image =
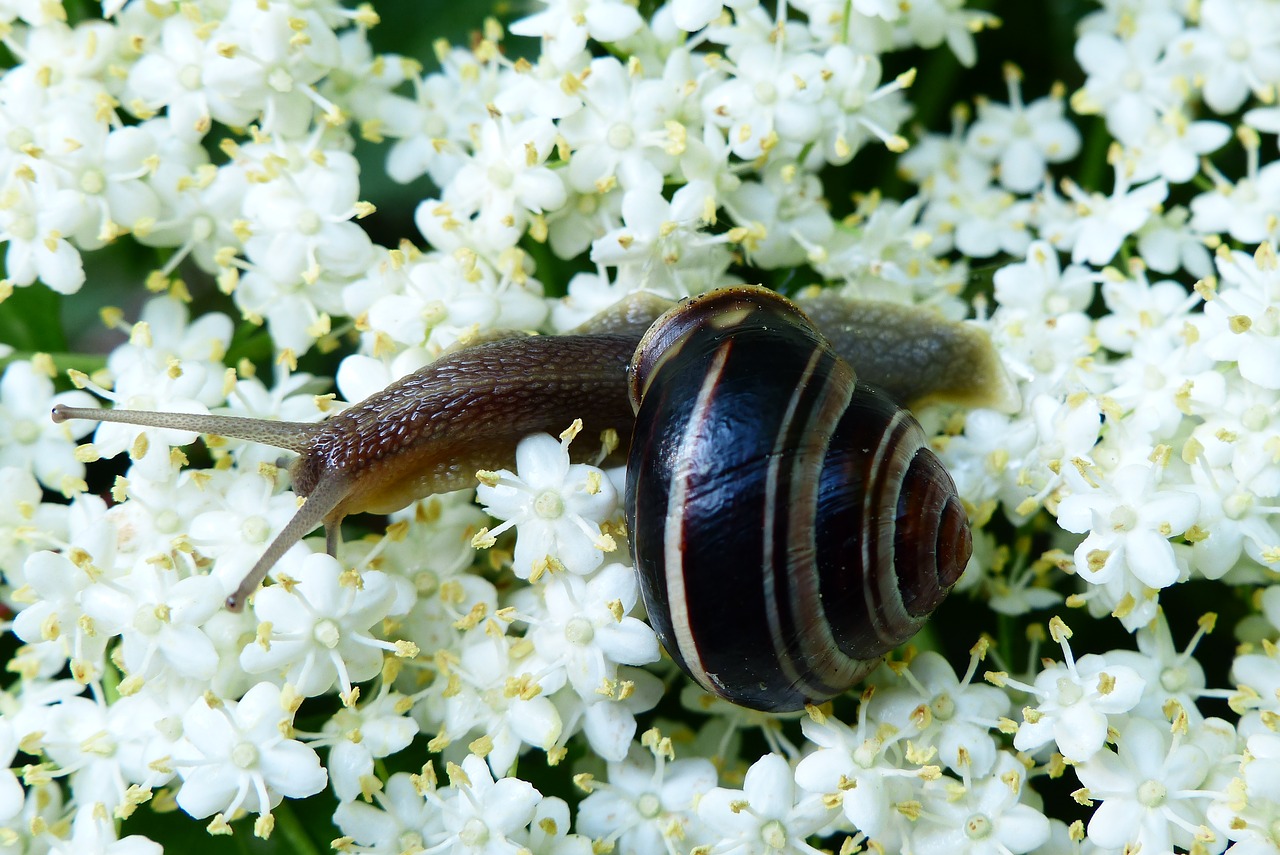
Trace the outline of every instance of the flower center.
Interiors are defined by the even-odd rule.
[[[1252,504],[1252,500],[1248,493],[1237,491],[1227,498],[1223,505],[1223,511],[1225,516],[1233,520],[1238,520],[1245,516],[1249,511]]]
[[[105,189],[106,183],[105,177],[101,171],[97,169],[88,169],[80,177],[80,189],[87,194],[94,195],[99,194]]]
[[[510,168],[501,163],[495,163],[489,167],[488,172],[489,179],[494,186],[503,189],[507,189],[511,187],[514,182],[514,176]]]
[[[160,511],[154,518],[154,525],[158,531],[167,534],[171,534],[179,530],[181,523],[181,518],[177,512],[171,509],[167,508]]]
[[[1239,61],[1246,59],[1250,54],[1250,47],[1248,41],[1238,36],[1229,43],[1227,51],[1229,56],[1233,59]]]
[[[308,210],[304,212],[297,217],[296,226],[300,233],[306,235],[315,235],[320,231],[321,225],[321,221],[318,215],[313,211]]]
[[[942,721],[947,721],[954,717],[956,710],[954,701],[948,694],[944,693],[936,697],[933,701],[931,707],[935,719]]]
[[[1172,667],[1164,669],[1161,673],[1160,680],[1161,685],[1166,691],[1175,692],[1182,690],[1187,684],[1187,673],[1185,669],[1181,667]]]
[[[777,90],[774,84],[769,81],[759,81],[754,88],[754,94],[757,101],[761,104],[767,105],[774,103],[777,99]]]
[[[854,750],[852,754],[853,761],[859,766],[863,768],[869,768],[874,764],[878,751],[878,746],[871,740],[866,740]]]
[[[1067,706],[1077,702],[1083,697],[1083,692],[1079,685],[1065,677],[1058,679],[1057,686],[1059,697],[1058,701],[1061,706]]]
[[[276,91],[282,93],[288,93],[292,91],[294,87],[294,80],[291,74],[285,69],[277,67],[269,73],[266,80],[267,84]]]
[[[1143,85],[1143,75],[1139,71],[1131,69],[1124,74],[1121,81],[1123,87],[1132,91],[1137,91],[1141,89]]]
[[[428,597],[433,595],[438,589],[440,584],[438,576],[433,571],[427,570],[423,570],[413,577],[414,586],[419,595],[423,597]]]
[[[161,622],[154,606],[147,603],[139,606],[135,613],[133,624],[134,628],[145,635],[154,635],[161,627]]]
[[[761,836],[766,845],[775,850],[782,850],[787,848],[787,838],[786,829],[781,821],[776,819],[764,824],[761,828]]]
[[[635,139],[635,132],[628,123],[620,122],[611,126],[607,133],[606,140],[611,147],[618,150],[623,150],[632,146]]]
[[[244,539],[247,543],[258,544],[265,542],[270,531],[269,525],[265,519],[257,514],[242,521],[241,532]]]
[[[593,627],[590,621],[583,617],[575,617],[567,623],[565,631],[566,639],[573,644],[586,645],[592,641],[594,633]]]
[[[977,813],[969,816],[965,825],[965,833],[968,838],[972,840],[983,840],[990,836],[993,829],[993,825],[990,819],[984,814]]]
[[[248,770],[252,768],[257,764],[259,753],[255,745],[249,742],[240,742],[231,751],[230,758],[233,764],[239,768]]]
[[[338,645],[341,636],[339,628],[335,622],[330,619],[323,619],[316,624],[312,634],[315,640],[328,649],[333,649]]]
[[[1167,795],[1167,787],[1155,779],[1150,779],[1143,782],[1138,789],[1137,796],[1140,803],[1149,808],[1155,808],[1160,806],[1165,802]]]
[[[480,818],[474,817],[466,822],[458,836],[459,841],[469,847],[480,847],[487,843],[489,838],[489,831],[486,824]]]
[[[644,793],[639,798],[636,803],[637,812],[643,817],[647,819],[652,819],[657,817],[661,810],[661,804],[657,795],[652,793]]]
[[[1111,522],[1112,526],[1115,531],[1129,531],[1133,529],[1137,522],[1137,514],[1132,508],[1126,505],[1121,505],[1114,509],[1111,515]]]
[[[534,511],[538,517],[545,519],[557,519],[563,514],[564,508],[563,500],[558,492],[551,490],[545,490],[534,501]]]
[[[25,444],[29,444],[35,442],[39,437],[41,432],[38,426],[32,420],[24,419],[16,422],[11,429],[13,437],[18,443]]]
[[[200,88],[201,84],[201,68],[197,65],[187,65],[178,73],[178,80],[183,87],[189,90],[196,90]]]

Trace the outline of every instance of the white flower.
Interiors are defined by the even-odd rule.
[[[1129,666],[1142,677],[1146,684],[1142,700],[1131,712],[1133,716],[1154,721],[1171,717],[1181,711],[1191,723],[1199,723],[1203,718],[1195,701],[1205,693],[1206,681],[1203,667],[1193,656],[1197,643],[1214,626],[1211,618],[1202,619],[1195,635],[1182,651],[1175,650],[1169,625],[1162,611],[1154,621],[1135,633],[1138,651],[1113,650],[1107,655],[1111,661]]]
[[[1173,847],[1191,848],[1196,838],[1195,830],[1205,823],[1205,794],[1199,791],[1211,767],[1211,757],[1194,742],[1199,728],[1188,741],[1182,733],[1171,735],[1168,726],[1142,717],[1131,717],[1120,727],[1115,750],[1105,748],[1073,767],[1091,800],[1101,802],[1088,822],[1089,839],[1097,845],[1109,848],[1129,846],[1152,852],[1172,851]]]
[[[84,476],[84,465],[75,458],[73,443],[94,429],[91,422],[68,422],[56,426],[49,417],[50,408],[58,404],[76,407],[96,407],[94,399],[85,392],[73,391],[55,394],[53,383],[48,374],[38,368],[36,363],[19,359],[9,364],[0,380],[0,466],[21,466],[29,469],[48,488],[56,490],[67,489],[69,483],[79,482]]]
[[[724,195],[723,204],[739,225],[746,228],[747,234],[742,242],[752,263],[766,269],[794,267],[805,263],[813,247],[825,245],[836,227],[823,202],[821,182],[815,175],[804,173],[792,175],[784,169],[776,168],[765,171],[762,182],[744,181],[734,190]]]
[[[821,724],[807,717],[800,721],[805,737],[817,746],[817,750],[801,759],[795,770],[795,783],[810,793],[833,794],[839,799],[845,818],[862,832],[890,851],[897,849],[902,840],[907,820],[893,806],[915,798],[922,783],[921,771],[902,761],[896,742],[897,729],[891,724],[882,728],[875,722],[870,722],[864,705],[860,709],[856,730],[829,716]]]
[[[221,605],[227,591],[216,579],[205,575],[177,578],[176,572],[149,562],[139,562],[124,576],[110,584],[94,584],[82,596],[84,611],[95,623],[99,632],[122,636],[121,657],[128,676],[135,682],[166,674],[173,674],[196,680],[208,681],[217,670],[217,655],[213,643],[200,627]]]
[[[538,619],[526,635],[548,661],[563,665],[572,686],[584,700],[594,701],[603,682],[617,680],[617,664],[642,665],[657,661],[659,657],[657,640],[651,628],[641,620],[628,616],[638,602],[639,588],[635,571],[629,566],[615,563],[604,566],[587,580],[572,575],[556,574],[547,580],[542,592],[547,615]]]
[[[681,29],[692,32],[701,29],[720,15],[725,7],[738,11],[755,8],[758,4],[758,0],[673,0],[672,5],[675,22]]]
[[[502,116],[485,120],[475,132],[474,150],[448,185],[445,200],[462,219],[476,218],[478,227],[485,233],[496,236],[519,237],[532,214],[553,211],[565,204],[566,192],[561,174],[547,166],[546,161],[553,150],[556,136],[555,126],[547,119],[533,118],[520,122]]]
[[[229,478],[215,478],[203,487],[205,503],[190,520],[188,531],[192,542],[202,554],[216,561],[211,572],[223,586],[223,594],[229,594],[258,559],[271,541],[297,512],[298,498],[291,492],[276,493],[276,470],[273,466],[267,469],[242,469]]]
[[[820,103],[824,90],[822,61],[811,52],[796,50],[792,38],[779,43],[758,42],[729,48],[731,78],[710,88],[703,97],[702,110],[710,123],[725,129],[730,150],[745,161],[766,155],[784,157],[796,153],[803,145],[816,139],[822,128]]]
[[[11,768],[18,749],[18,740],[11,721],[0,719],[0,823],[7,823],[21,813],[24,806],[24,792],[22,786],[18,781]]]
[[[387,688],[388,684],[383,682],[382,692],[362,706],[341,708],[324,724],[324,732],[333,740],[326,765],[335,794],[344,802],[379,791],[382,782],[375,776],[374,761],[406,749],[420,730],[417,722],[406,714],[412,705],[412,700]]]
[[[455,652],[432,688],[428,700],[443,738],[460,740],[472,733],[487,737],[493,746],[486,757],[491,767],[504,773],[511,768],[524,745],[547,751],[555,748],[565,731],[562,715],[550,697],[566,683],[563,669],[551,667],[526,643],[501,632],[503,625],[491,618],[467,636],[459,652]],[[616,707],[612,704],[597,704],[602,707]]]
[[[633,6],[623,0],[538,0],[546,4],[546,9],[511,23],[510,30],[517,35],[539,37],[543,40],[543,54],[551,57],[556,66],[563,68],[568,60],[584,49],[588,37],[604,43],[615,42],[633,35],[644,26],[644,20]]]
[[[1058,510],[1058,524],[1068,531],[1089,534],[1075,551],[1076,570],[1082,578],[1094,584],[1106,584],[1127,571],[1148,588],[1159,589],[1171,585],[1179,579],[1182,569],[1168,538],[1185,532],[1199,513],[1200,501],[1196,494],[1180,487],[1160,488],[1161,470],[1155,466],[1134,464],[1113,473],[1105,473],[1095,467],[1086,467],[1087,472],[1067,470],[1066,476],[1074,492],[1060,502]]]
[[[1172,39],[1178,35],[1183,23],[1173,12],[1144,15],[1141,27],[1134,27],[1128,38],[1123,40],[1114,35],[1093,31],[1084,33],[1075,44],[1075,56],[1087,75],[1084,87],[1073,96],[1072,105],[1080,113],[1105,113],[1108,129],[1119,139],[1141,138],[1159,114],[1182,101],[1174,85],[1174,70],[1167,54]]]
[[[277,671],[302,696],[320,695],[337,685],[345,698],[351,698],[352,684],[374,678],[381,668],[384,653],[405,654],[396,644],[373,637],[369,629],[388,616],[396,602],[397,590],[391,578],[380,571],[369,571],[356,575],[325,554],[311,554],[301,563],[297,582],[267,586],[253,595],[253,610],[260,623],[259,638],[246,644],[240,656],[241,666],[251,675]]]
[[[923,803],[926,820],[910,835],[916,851],[945,852],[960,855],[1015,855],[1032,851],[1048,840],[1050,830],[1049,821],[1039,809],[1021,801],[1026,789],[1026,768],[1007,751],[1001,751],[991,773],[972,781],[966,772],[964,786],[957,792],[954,781],[945,778],[930,782],[925,791],[926,797]]]
[[[1204,234],[1225,232],[1240,242],[1250,244],[1275,239],[1273,222],[1280,209],[1280,163],[1273,162],[1259,168],[1259,140],[1254,132],[1239,134],[1247,152],[1245,174],[1233,181],[1210,166],[1206,170],[1214,181],[1213,189],[1195,196],[1190,203],[1192,230]]]
[[[1114,257],[1126,237],[1138,231],[1168,196],[1168,185],[1164,179],[1157,179],[1137,187],[1130,187],[1130,178],[1122,167],[1117,166],[1115,187],[1111,196],[1086,192],[1069,180],[1064,182],[1065,191],[1075,204],[1075,219],[1066,225],[1066,234],[1052,235],[1055,245],[1072,251],[1072,262],[1079,263],[1085,261],[1096,266],[1104,265]]]
[[[608,783],[593,781],[591,792],[578,807],[577,828],[583,833],[618,846],[620,855],[645,855],[663,850],[664,844],[687,838],[696,818],[692,808],[698,798],[717,784],[717,774],[710,760],[700,757],[675,760],[670,755],[670,740],[663,740],[655,731],[645,736],[648,752],[635,745],[625,760],[608,763]]]
[[[83,213],[78,194],[69,189],[51,189],[39,184],[32,186],[21,184],[11,189],[13,196],[0,210],[0,242],[8,242],[5,260],[5,279],[19,286],[29,285],[38,279],[58,293],[69,294],[77,292],[86,279],[80,254],[66,238],[76,230]]]
[[[449,845],[450,851],[470,855],[517,855],[521,850],[527,827],[533,819],[542,796],[532,785],[520,779],[503,777],[495,780],[484,760],[472,754],[467,756],[460,766],[448,764],[450,787],[433,799],[440,808],[444,828],[425,841],[428,849]]]
[[[741,791],[717,787],[704,795],[697,804],[698,817],[736,851],[752,855],[771,855],[775,853],[819,853],[805,839],[829,823],[833,816],[820,795],[800,796],[797,802],[792,766],[778,754],[767,754],[755,762],[747,771]]]
[[[976,655],[962,682],[941,655],[927,650],[912,660],[910,668],[903,672],[904,682],[900,685],[882,689],[872,697],[869,715],[878,720],[903,723],[906,738],[910,738],[919,747],[932,746],[938,749],[938,758],[959,775],[963,770],[980,777],[988,775],[997,757],[997,746],[990,732],[1009,711],[1010,701],[1005,693],[991,686],[972,682],[977,663]],[[962,750],[966,760],[960,759]]]
[[[1067,642],[1070,632],[1056,616],[1051,623],[1051,631],[1062,646],[1065,661],[1045,668],[1036,676],[1034,686],[1005,678],[1000,682],[1037,696],[1038,706],[1023,708],[1024,719],[1015,736],[1014,747],[1021,751],[1031,751],[1053,741],[1067,760],[1079,762],[1092,756],[1102,747],[1107,735],[1108,716],[1129,712],[1139,703],[1146,682],[1129,666],[1114,664],[1101,655],[1089,654],[1076,660]]]
[[[413,851],[414,847],[421,849],[426,838],[438,833],[443,828],[437,804],[424,798],[418,788],[419,778],[404,772],[397,772],[388,779],[384,789],[373,792],[370,796],[377,806],[358,800],[341,802],[334,814],[334,823],[358,844],[371,847],[380,852]]]
[[[115,823],[103,806],[96,804],[85,804],[76,811],[69,839],[56,841],[49,850],[54,855],[162,855],[164,849],[160,844],[140,835],[130,835],[122,839],[117,838]]]
[[[558,129],[573,150],[568,167],[568,183],[573,189],[584,193],[605,190],[615,181],[625,188],[660,185],[663,176],[674,170],[674,154],[679,148],[679,141],[665,125],[680,114],[681,104],[674,89],[667,86],[665,81],[639,78],[612,56],[593,60],[579,94],[583,104],[582,108],[558,122]]]
[[[1030,193],[1043,183],[1047,164],[1067,161],[1076,156],[1080,146],[1080,134],[1073,124],[1064,117],[1064,104],[1060,88],[1049,95],[1024,106],[1021,91],[1021,71],[1007,65],[1005,76],[1009,97],[1008,106],[983,99],[978,102],[978,117],[968,130],[966,141],[971,150],[983,158],[998,164],[998,176],[1002,187],[1017,193]]]
[[[836,44],[823,55],[826,96],[818,103],[823,115],[824,128],[822,135],[824,146],[823,156],[830,164],[839,165],[847,163],[871,140],[879,141],[894,151],[905,149],[906,141],[897,133],[910,114],[910,108],[903,93],[913,75],[906,74],[882,85],[883,68],[876,55],[856,53],[846,44]]]
[[[627,289],[686,294],[703,290],[716,284],[716,278],[705,275],[708,269],[718,273],[727,265],[728,255],[724,248],[724,237],[702,233],[707,221],[705,188],[687,185],[675,191],[669,201],[655,188],[639,188],[625,191],[622,197],[622,227],[613,229],[592,242],[590,257],[593,262],[619,268],[618,281],[626,281]]]
[[[1196,19],[1199,26],[1188,30],[1175,45],[1176,50],[1189,51],[1205,102],[1214,112],[1227,115],[1238,110],[1252,90],[1260,97],[1280,80],[1280,47],[1268,36],[1280,26],[1280,16],[1270,4],[1251,1],[1239,3],[1228,0],[1205,0]]]
[[[1280,390],[1280,374],[1275,368],[1280,362],[1280,265],[1272,243],[1261,244],[1252,258],[1240,252],[1219,256],[1218,266],[1223,279],[1223,287],[1206,301],[1202,328],[1204,352],[1215,359],[1236,363],[1243,378],[1268,390]]]
[[[572,573],[585,574],[600,566],[606,552],[615,548],[612,539],[602,535],[600,525],[613,515],[617,506],[617,495],[611,483],[598,468],[582,464],[570,464],[568,450],[571,436],[559,442],[544,433],[522,439],[516,450],[516,473],[502,471],[485,478],[477,492],[477,497],[489,513],[504,522],[491,531],[483,530],[476,538],[476,543],[486,543],[507,529],[514,528],[518,531],[512,567],[519,578],[531,578],[553,558]]]
[[[285,797],[304,798],[322,790],[328,778],[314,750],[286,736],[294,713],[285,707],[280,687],[269,683],[257,683],[239,701],[200,697],[183,715],[184,740],[175,750],[172,762],[184,781],[177,795],[177,804],[196,819],[218,813],[230,818],[237,809],[265,815]]]

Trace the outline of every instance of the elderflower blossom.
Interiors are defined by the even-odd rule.
[[[471,33],[443,40],[431,15],[387,53],[377,5],[241,0],[67,4],[18,0],[0,4],[6,70],[0,76],[0,346],[0,556],[9,678],[0,692],[0,846],[17,851],[150,853],[177,842],[151,812],[215,836],[252,833],[280,851],[583,854],[781,852],[1275,851],[1280,844],[1280,604],[1280,153],[1278,11],[1268,0],[1098,1],[1047,17],[1040,4],[810,0],[558,0],[457,7]],[[625,323],[635,308],[744,282],[918,306],[985,331],[1022,403],[1002,411],[927,405],[915,412],[955,480],[975,533],[969,571],[922,635],[833,702],[778,716],[738,709],[701,692],[660,653],[632,563],[615,438],[577,435],[595,400],[563,413],[564,435],[525,437],[453,495],[377,497],[388,521],[334,511],[323,538],[296,537],[240,613],[222,603],[297,511],[312,483],[284,449],[180,429],[47,418],[54,405],[266,418],[256,436],[290,449],[315,424],[440,357],[516,337]],[[1206,638],[1225,619],[1239,647]],[[746,526],[726,501],[722,530]],[[1068,626],[1045,608],[1077,608]],[[1018,38],[992,37],[1003,16]],[[500,395],[531,380],[511,372]]]

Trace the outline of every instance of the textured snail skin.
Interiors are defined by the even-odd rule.
[[[626,508],[635,558],[649,619],[673,660],[705,689],[736,704],[765,711],[793,710],[838,696],[863,677],[888,652],[914,635],[961,575],[972,551],[968,522],[951,480],[913,417],[883,394],[865,385],[791,303],[769,292],[715,292],[671,311],[650,328],[631,363],[631,397],[638,416],[628,461]]]

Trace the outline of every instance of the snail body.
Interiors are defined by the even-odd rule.
[[[218,416],[54,407],[53,419],[88,418],[249,439],[300,453],[290,467],[295,491],[307,499],[226,602],[238,611],[281,555],[322,523],[331,554],[346,514],[394,511],[425,495],[472,486],[476,470],[510,467],[518,439],[533,432],[558,432],[569,417],[581,416],[586,430],[629,437],[627,511],[633,550],[650,619],[672,658],[703,687],[733,702],[759,709],[784,710],[836,696],[862,677],[883,654],[913,635],[962,572],[969,555],[968,524],[952,483],[909,412],[858,379],[886,385],[898,400],[944,399],[970,405],[1010,406],[1015,396],[987,339],[973,329],[893,307],[844,301],[818,307],[836,336],[894,343],[857,354],[859,375],[794,304],[766,289],[745,287],[715,291],[673,306],[654,297],[636,297],[568,335],[501,338],[458,349],[318,425]],[[902,349],[928,354],[924,369],[900,370]]]

